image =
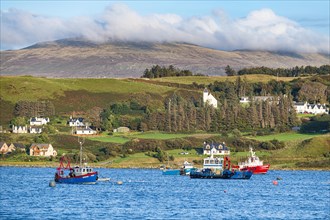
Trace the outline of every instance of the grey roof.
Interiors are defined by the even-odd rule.
[[[210,143],[212,144],[205,143],[203,148],[205,149],[207,145],[210,145],[210,149],[213,149],[214,148],[218,150],[229,150],[229,148],[223,143]]]
[[[14,143],[12,144],[16,147],[14,148],[18,148],[25,149],[25,145],[21,143]]]

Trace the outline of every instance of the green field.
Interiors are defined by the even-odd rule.
[[[150,131],[152,132],[139,132],[121,133],[117,133],[113,135],[102,135],[98,136],[88,137],[89,140],[104,142],[108,142],[115,143],[123,144],[133,139],[145,139],[160,140],[164,140],[180,138],[192,137],[201,138],[208,138],[214,136],[218,136],[219,134],[198,133],[191,134],[175,133],[168,133],[156,132]]]
[[[85,92],[96,93],[125,94],[143,93],[147,91],[151,91],[151,93],[159,94],[163,94],[174,89],[166,86],[158,85],[126,79],[113,79],[109,78],[99,79],[72,79],[68,78],[64,79],[45,78],[41,78],[26,76],[21,76],[19,77],[0,77],[0,90],[1,98],[6,101],[15,102],[19,100],[27,100],[34,101],[42,99],[54,99],[58,97],[64,96],[66,91],[77,91],[84,90]]]
[[[235,82],[238,77],[239,76],[188,76],[186,77],[168,77],[152,79],[152,81],[161,82],[166,82],[182,84],[191,84],[195,82],[199,84],[203,84],[207,85],[216,81],[223,82],[227,80],[231,82]],[[243,80],[245,77],[248,82],[263,82],[265,83],[272,80],[277,80],[277,76],[263,75],[257,74],[255,75],[251,74],[253,75],[244,76],[240,76]],[[292,77],[278,77],[278,80],[283,81],[291,81],[296,78]]]
[[[284,141],[284,142],[289,141],[304,140],[320,136],[322,134],[304,134],[292,132],[288,132],[290,133],[284,133],[269,135],[253,137],[252,136],[248,136],[248,138],[254,139],[260,141],[269,141],[273,140]]]
[[[90,140],[104,142],[109,142],[114,143],[123,144],[129,141],[130,139],[124,137],[118,136],[101,136],[97,137],[89,137],[88,139]]]
[[[151,132],[145,132],[147,133],[134,134],[129,136],[129,137],[134,138],[148,139],[163,140],[178,138],[181,138],[190,136],[190,134],[181,134],[167,133],[155,132],[149,133]]]

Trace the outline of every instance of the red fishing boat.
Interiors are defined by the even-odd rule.
[[[245,162],[241,162],[236,166],[233,168],[237,168],[242,171],[247,170],[249,170],[253,172],[253,174],[266,174],[271,164],[263,165],[263,161],[260,160],[258,156],[256,156],[254,151],[253,150],[251,146],[250,148],[249,155],[247,160]]]

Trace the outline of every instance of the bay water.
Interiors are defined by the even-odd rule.
[[[278,171],[270,170],[266,175],[253,175],[250,180],[196,179],[191,179],[187,176],[164,176],[160,170],[150,169],[97,169],[100,178],[111,178],[109,182],[99,182],[94,185],[80,185],[58,184],[54,187],[50,187],[49,182],[54,178],[55,168],[34,168],[0,167],[0,219],[330,219],[330,171]],[[122,180],[122,185],[116,184]]]

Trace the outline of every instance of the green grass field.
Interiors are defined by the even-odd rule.
[[[109,142],[114,143],[123,144],[129,141],[130,139],[124,137],[118,136],[101,136],[99,137],[88,137],[89,140],[104,142]]]
[[[139,82],[127,79],[112,79],[108,78],[100,79],[72,79],[68,78],[64,79],[44,78],[40,78],[27,76],[20,76],[18,77],[0,77],[0,90],[1,98],[6,101],[15,102],[19,100],[27,100],[34,101],[42,99],[53,99],[60,96],[64,96],[65,91],[76,91],[83,90],[94,93],[130,94],[149,92],[157,94],[163,94],[174,89],[169,87],[142,82]]]
[[[147,139],[164,140],[170,139],[181,138],[190,136],[190,134],[174,134],[170,133],[152,132],[153,133],[145,132],[147,133],[142,133],[130,135],[129,137],[136,138]]]
[[[175,83],[184,84],[191,84],[195,82],[199,84],[203,84],[207,85],[216,81],[223,82],[227,80],[231,82],[235,82],[238,77],[239,76],[189,76],[187,77],[168,77],[152,79],[152,81],[165,82]],[[244,76],[240,76],[243,80],[245,77],[248,82],[263,82],[265,83],[271,80],[277,80],[276,76],[252,74],[253,75]],[[283,81],[290,81],[296,78],[292,77],[279,77],[278,80]]]
[[[283,133],[270,135],[253,137],[252,136],[248,136],[248,138],[254,139],[260,141],[268,141],[276,139],[276,140],[281,141],[293,141],[300,140],[300,141],[308,139],[322,135],[320,134],[303,134],[292,132],[288,133]]]

